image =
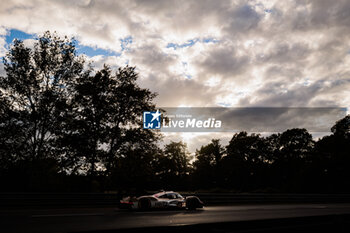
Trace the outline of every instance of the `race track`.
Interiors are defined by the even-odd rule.
[[[201,209],[193,211],[183,210],[173,210],[151,211],[146,212],[122,210],[115,208],[88,208],[35,210],[31,209],[23,210],[1,210],[0,214],[1,232],[25,232],[46,233],[51,232],[56,233],[93,231],[115,229],[137,228],[161,226],[175,226],[195,224],[222,222],[234,222],[254,220],[286,218],[338,214],[350,214],[350,204],[276,204],[272,205],[247,205],[225,206],[211,206]]]

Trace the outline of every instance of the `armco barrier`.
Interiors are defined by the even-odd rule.
[[[29,206],[38,207],[61,207],[84,206],[118,206],[120,197],[116,194],[92,193],[0,193],[0,207],[31,207]],[[350,203],[350,194],[279,194],[251,193],[247,194],[243,193],[187,193],[183,196],[196,195],[207,205],[234,204],[265,203]]]
[[[251,193],[247,194],[241,193],[195,193],[199,198],[200,197],[202,201],[211,205],[220,204],[233,204],[264,203],[320,203],[324,202],[335,203],[343,203],[350,202],[350,195],[346,194],[271,194]]]
[[[59,207],[82,206],[117,206],[119,202],[119,197],[115,194],[93,193],[0,193],[0,208],[3,207]]]

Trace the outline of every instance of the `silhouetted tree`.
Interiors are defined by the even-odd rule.
[[[158,160],[158,165],[156,171],[157,176],[160,181],[160,183],[164,188],[185,187],[190,170],[189,161],[190,155],[187,149],[187,145],[181,141],[177,142],[170,141],[170,143],[165,145],[163,152],[160,156]]]
[[[230,141],[228,146],[226,148],[226,152],[227,156],[222,159],[220,172],[221,170],[223,178],[224,185],[233,187],[239,190],[244,190],[248,189],[257,188],[264,185],[259,181],[263,180],[263,171],[264,167],[267,162],[267,153],[266,149],[268,148],[264,139],[258,134],[254,134],[248,135],[247,132],[241,132],[235,134]]]
[[[79,78],[74,88],[75,95],[72,99],[72,104],[73,108],[70,127],[71,127],[66,136],[69,146],[74,153],[74,157],[79,158],[83,162],[79,169],[87,171],[89,174],[94,176],[97,169],[104,170],[108,176],[115,166],[120,167],[116,163],[120,157],[125,157],[130,151],[125,152],[124,147],[133,147],[143,140],[146,140],[150,146],[158,140],[157,132],[143,129],[141,115],[144,110],[151,110],[155,108],[154,104],[151,102],[155,95],[147,89],[143,89],[137,86],[136,81],[138,76],[133,67],[120,68],[113,76],[110,67],[106,66],[92,76],[89,72]]]
[[[73,42],[66,38],[62,39],[47,32],[36,41],[33,48],[26,48],[22,41],[15,40],[4,60],[6,76],[0,78],[0,87],[2,90],[2,97],[9,104],[10,112],[12,111],[11,124],[4,124],[10,127],[5,131],[10,133],[13,128],[9,125],[20,127],[19,137],[22,147],[27,149],[17,151],[16,158],[37,159],[46,158],[56,156],[53,149],[53,143],[55,136],[55,132],[59,131],[60,127],[59,120],[61,113],[65,111],[67,99],[71,96],[66,87],[67,82],[75,77],[82,75],[84,61],[75,55],[75,46]]]
[[[23,116],[20,115],[26,113],[23,111],[13,111],[8,100],[2,97],[1,92],[0,93],[0,165],[1,169],[0,173],[5,170],[9,168],[14,163],[20,159],[22,159],[26,153],[28,144],[26,142],[28,137],[28,133],[24,130],[22,126],[26,124],[23,120],[27,119]]]
[[[47,32],[34,43],[32,48],[26,47],[22,41],[15,39],[3,61],[6,75],[0,78],[0,85],[2,112],[0,119],[0,131],[1,142],[0,157],[2,169],[3,187],[12,187],[13,190],[20,189],[27,191],[49,189],[55,187],[53,178],[63,167],[59,165],[60,157],[56,150],[56,139],[62,127],[62,117],[67,110],[67,102],[72,96],[68,88],[70,81],[83,73],[84,60],[76,56],[74,42],[66,38],[62,39]]]
[[[301,187],[301,183],[303,179],[301,172],[305,164],[310,158],[314,143],[312,136],[306,129],[300,129],[296,128],[287,130],[278,136],[278,142],[277,146],[278,150],[273,152],[274,156],[272,165],[273,173],[273,177],[270,178],[275,182],[274,186],[280,188],[284,191],[298,191]]]
[[[220,162],[224,152],[224,148],[221,145],[219,139],[212,139],[211,143],[202,147],[198,150],[197,148],[195,156],[196,160],[193,164],[194,168],[193,174],[195,185],[201,188],[217,187],[217,180],[219,172],[218,169],[218,165]]]
[[[158,162],[162,152],[156,145],[151,146],[147,145],[141,145],[144,143],[140,143],[136,146],[132,145],[128,148],[124,148],[123,156],[117,158],[115,164],[116,164],[111,173],[111,177],[110,181],[114,183],[110,184],[120,190],[132,192],[135,192],[139,194],[144,194],[144,190],[154,190],[159,189],[161,185],[158,180],[157,171],[159,163]]]
[[[314,175],[312,181],[313,185],[321,191],[325,192],[350,192],[350,141],[349,133],[350,125],[350,115],[347,115],[342,119],[336,122],[336,123],[331,129],[333,134],[325,136],[316,142],[316,143],[312,160],[312,174]]]
[[[159,132],[142,129],[142,112],[146,110],[151,111],[156,108],[152,102],[156,94],[139,87],[137,83],[138,75],[133,67],[119,68],[114,75],[109,67],[105,66],[100,70],[94,71],[91,65],[85,66],[84,60],[76,55],[74,40],[60,38],[54,34],[46,32],[43,36],[39,37],[32,48],[26,47],[22,41],[15,40],[4,60],[6,76],[0,78],[0,138],[0,164],[3,168],[7,167],[13,169],[16,162],[22,160],[29,161],[28,163],[18,162],[18,169],[28,166],[29,170],[46,160],[53,166],[51,170],[68,174],[88,174],[95,177],[97,169],[109,177],[119,166],[120,159],[130,156],[136,161],[135,150],[140,158],[142,149],[146,155],[150,153],[159,137]]]
[[[344,138],[349,138],[350,136],[350,115],[348,115],[343,118],[343,119],[338,120],[335,125],[331,128],[331,132],[332,131],[334,135],[343,137]]]

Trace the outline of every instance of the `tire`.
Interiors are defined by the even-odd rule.
[[[138,205],[140,210],[147,210],[151,209],[151,203],[149,199],[145,198],[141,199],[140,198]]]
[[[191,210],[195,210],[196,209],[198,204],[196,199],[194,198],[188,198],[190,199],[186,199],[186,205],[187,209]]]

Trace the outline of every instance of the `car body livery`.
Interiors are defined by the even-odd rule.
[[[152,209],[186,209],[184,208],[190,209],[203,208],[203,203],[198,197],[194,196],[182,197],[179,193],[171,191],[163,191],[152,195],[148,195],[137,197],[129,197],[123,198],[120,202],[120,208],[145,210]]]

